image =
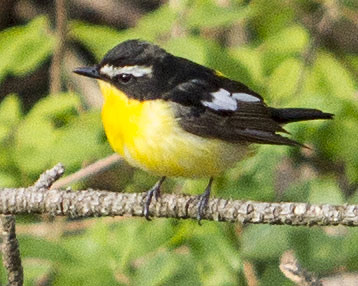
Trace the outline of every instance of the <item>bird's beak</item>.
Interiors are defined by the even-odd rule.
[[[98,79],[100,79],[100,75],[98,71],[98,67],[97,66],[93,66],[91,67],[80,67],[73,70],[74,73],[88,77]]]

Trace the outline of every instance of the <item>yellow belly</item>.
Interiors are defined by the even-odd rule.
[[[202,177],[216,176],[224,170],[233,166],[246,152],[245,146],[225,142],[220,140],[205,138],[186,132],[180,127],[173,114],[172,105],[162,100],[153,100],[142,102],[133,99],[129,99],[121,92],[103,81],[99,81],[101,90],[104,96],[104,103],[102,111],[102,120],[108,140],[113,149],[122,156],[132,165],[143,169],[156,175],[163,176]]]

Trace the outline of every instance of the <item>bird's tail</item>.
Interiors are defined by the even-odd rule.
[[[293,122],[309,120],[324,119],[332,119],[334,115],[330,113],[326,113],[316,109],[298,108],[270,108],[272,119],[281,124],[284,124]]]

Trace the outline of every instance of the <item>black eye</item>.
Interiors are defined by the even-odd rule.
[[[128,83],[133,77],[133,75],[132,74],[122,73],[118,75],[117,78],[120,82],[124,83]]]

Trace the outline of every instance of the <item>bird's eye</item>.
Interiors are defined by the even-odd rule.
[[[124,83],[128,83],[133,77],[133,75],[131,74],[126,73],[122,73],[118,75],[117,78],[120,82]]]

